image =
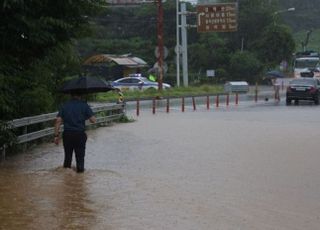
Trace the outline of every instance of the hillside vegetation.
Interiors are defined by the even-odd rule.
[[[283,13],[282,15],[286,23],[292,28],[294,32],[304,31],[312,29],[319,29],[320,27],[320,13],[319,0],[279,0],[279,9],[287,9],[292,7],[296,8],[294,12],[287,13]]]
[[[16,1],[3,1],[0,5],[1,17],[0,26],[0,146],[11,143],[5,121],[26,116],[30,116],[56,110],[61,101],[65,99],[58,90],[66,79],[84,74],[80,66],[86,57],[94,53],[123,54],[131,53],[147,61],[151,68],[157,60],[154,53],[157,42],[157,4],[148,4],[137,7],[127,7],[121,8],[105,7],[105,0],[78,0],[66,1],[44,0]],[[189,83],[195,85],[223,83],[229,80],[245,80],[251,83],[259,82],[267,70],[277,68],[280,62],[285,59],[289,61],[294,51],[298,49],[306,31],[313,29],[308,48],[319,49],[319,0],[240,0],[239,3],[238,28],[237,32],[227,33],[197,33],[195,28],[188,29],[188,59]],[[176,1],[168,0],[164,3],[164,43],[170,52],[165,61],[168,66],[168,70],[165,74],[164,81],[176,86],[176,56],[174,50],[176,43]],[[279,15],[275,18],[274,12],[289,7],[295,7],[296,11]],[[206,75],[206,70],[215,69],[216,77],[210,80]],[[196,24],[196,16],[188,16],[188,24]],[[195,12],[195,6],[188,4],[188,11]],[[295,34],[295,41],[292,35],[292,30]]]
[[[295,8],[295,11],[281,14],[282,18],[287,25],[289,25],[293,32],[294,37],[296,44],[296,51],[301,51],[302,49],[301,42],[305,40],[306,38],[307,31],[312,30],[307,48],[307,49],[312,50],[320,51],[320,6],[319,8],[320,0],[303,0],[305,1],[297,0],[279,0],[279,9],[285,9],[293,7]]]

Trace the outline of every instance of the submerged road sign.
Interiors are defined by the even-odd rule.
[[[220,3],[222,4],[200,5],[197,6],[197,32],[232,32],[237,30],[237,3]]]

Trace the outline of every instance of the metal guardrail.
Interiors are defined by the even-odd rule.
[[[55,113],[51,113],[17,119],[8,122],[8,127],[11,129],[23,128],[23,133],[17,136],[17,143],[20,144],[26,143],[38,139],[49,136],[54,135],[54,128],[52,124],[51,127],[46,127],[36,131],[28,132],[28,126],[48,122],[54,121],[58,112],[53,112]],[[95,124],[92,124],[86,121],[86,126],[89,126],[103,124],[118,120],[125,114],[125,104],[114,104],[110,105],[96,106],[91,109],[95,114],[97,119]],[[5,158],[5,152],[6,146],[2,146],[2,158]],[[63,124],[60,129],[63,130]]]

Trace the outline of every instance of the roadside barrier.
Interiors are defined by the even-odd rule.
[[[216,107],[219,107],[219,95],[217,95],[216,98]]]
[[[240,99],[241,100],[245,99],[246,103],[250,102],[257,103],[259,99],[263,103],[268,102],[267,98],[274,96],[274,92],[271,87],[267,86],[263,86],[262,91],[258,90],[258,85],[251,87],[251,93],[241,93],[237,92],[231,93],[224,93],[212,95],[191,96],[183,97],[164,97],[166,98],[156,97],[148,100],[148,99],[141,101],[141,99],[136,101],[136,113],[139,117],[141,108],[148,109],[152,110],[152,114],[156,114],[156,112],[163,112],[168,113],[172,111],[180,110],[182,112],[189,110],[195,111],[200,109],[204,109],[208,110],[216,108],[228,108],[232,105],[233,106],[237,106],[241,103]],[[131,103],[134,110],[134,103]]]
[[[153,98],[152,103],[152,113],[155,114],[156,107],[156,103],[155,98]]]
[[[196,110],[196,106],[195,99],[196,98],[192,97],[192,103],[194,112]]]
[[[182,107],[182,112],[186,111],[185,110],[185,101],[183,96],[182,99],[182,105],[181,109]]]
[[[255,84],[254,95],[254,101],[257,102],[258,102],[258,83]]]
[[[56,118],[58,112],[53,112],[55,113],[51,113],[17,119],[8,122],[8,127],[16,133],[17,137],[17,144],[25,144],[29,142],[34,141],[45,137],[54,136],[54,122]],[[117,103],[119,104],[114,104],[99,106],[92,107],[92,111],[93,111],[96,117],[96,123],[92,124],[86,121],[86,126],[94,127],[106,125],[108,123],[118,120],[125,115],[125,111],[126,103]],[[1,146],[2,154],[2,159],[5,159],[6,155],[6,150],[7,146]],[[61,131],[63,130],[63,126],[61,126]]]
[[[238,93],[236,93],[235,98],[235,104],[238,105],[239,99]]]
[[[226,106],[229,106],[229,94],[227,94],[226,99]]]
[[[136,115],[139,116],[140,114],[140,103],[139,99],[137,99],[136,104]]]

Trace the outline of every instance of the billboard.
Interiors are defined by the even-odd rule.
[[[219,4],[201,5],[197,5],[197,28],[198,32],[232,32],[237,31],[238,26],[237,19],[237,3],[217,3]]]

